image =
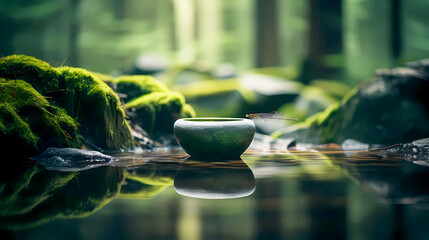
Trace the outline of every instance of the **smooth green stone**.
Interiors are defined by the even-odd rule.
[[[234,158],[238,158],[248,147],[252,141],[255,133],[255,125],[252,120],[237,118],[184,118],[176,121],[174,125],[174,133],[179,144],[184,150],[186,152],[194,158],[211,159],[215,158],[219,159]]]

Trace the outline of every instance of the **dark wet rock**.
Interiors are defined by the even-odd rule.
[[[80,149],[70,148],[49,148],[37,156],[28,158],[37,162],[49,170],[53,170],[67,172],[72,172],[85,170],[102,166],[107,166],[119,160],[114,157],[95,151],[89,151]]]
[[[395,69],[381,70],[377,71],[372,81],[363,83],[345,96],[341,102],[331,105],[323,112],[319,113],[303,122],[277,132],[272,136],[279,137],[293,137],[299,142],[322,143],[341,143],[348,139],[354,139],[361,142],[371,144],[393,144],[401,142],[410,142],[417,139],[429,137],[429,93],[429,78],[423,72],[409,68],[393,68]]]
[[[132,136],[133,136],[135,143],[135,145],[141,147],[139,148],[147,149],[151,149],[158,146],[159,147],[163,145],[151,139],[149,134],[137,124],[136,124],[132,122],[130,124]]]
[[[387,148],[386,151],[396,153],[411,153],[420,154],[424,153],[429,154],[429,138],[424,138],[426,139],[422,139],[414,141],[410,143],[402,144],[398,144],[394,146]]]
[[[385,151],[396,154],[403,158],[416,164],[429,167],[429,138],[424,138],[426,139],[422,139],[414,141],[410,143],[401,144],[397,144],[391,147],[388,147]]]
[[[422,60],[416,61],[407,63],[406,65],[407,67],[411,68],[424,72],[429,75],[429,59],[424,59]]]

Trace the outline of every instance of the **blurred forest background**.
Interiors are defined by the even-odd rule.
[[[427,15],[429,0],[299,0],[154,0],[150,1],[130,0],[108,0],[104,1],[90,0],[0,0],[0,55],[24,54],[45,60],[54,66],[65,65],[81,67],[96,72],[113,75],[130,74],[147,74],[168,73],[158,77],[170,86],[202,79],[224,79],[237,78],[247,72],[255,72],[306,84],[318,79],[336,81],[348,87],[352,87],[373,75],[375,69],[401,66],[406,62],[429,58],[429,19]],[[188,91],[193,88],[182,88],[184,94],[191,102],[195,94]],[[262,78],[258,78],[256,85],[270,84]],[[223,88],[235,88],[231,82],[224,82]],[[196,107],[199,116],[210,114]],[[337,94],[330,94],[338,99],[347,89]],[[244,84],[252,88],[253,81],[249,80]],[[234,115],[224,111],[214,115]],[[290,90],[294,85],[280,85]],[[338,89],[329,85],[324,85],[326,89]],[[246,110],[266,110],[261,107]],[[260,91],[265,94],[273,94],[268,91]],[[251,99],[242,92],[244,98]],[[291,101],[283,98],[283,103]],[[277,90],[282,88],[274,85]]]

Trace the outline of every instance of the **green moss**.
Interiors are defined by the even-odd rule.
[[[95,77],[101,80],[106,83],[110,86],[110,83],[111,85],[114,81],[114,78],[112,76],[105,74],[97,72],[91,71],[91,74]]]
[[[119,98],[110,87],[99,79],[95,77],[89,72],[83,69],[68,67],[62,67],[57,69],[64,80],[65,90],[61,95],[55,98],[59,105],[64,107],[70,115],[76,119],[81,125],[82,134],[86,139],[90,139],[99,147],[106,149],[112,149],[129,148],[132,146],[131,135],[128,124],[125,119],[125,114],[121,107]]]
[[[152,76],[140,75],[136,75],[132,76],[122,76],[115,79],[115,83],[117,84],[117,90],[119,93],[123,93],[127,95],[125,101],[130,101],[143,95],[148,94],[154,92],[169,92],[168,88],[162,83],[157,80]]]
[[[181,117],[186,118],[191,118],[196,116],[195,110],[194,110],[192,106],[188,104],[184,104],[183,106],[182,113]]]
[[[73,119],[79,123],[79,132],[84,138],[100,148],[107,149],[131,148],[132,144],[132,139],[129,127],[117,96],[111,88],[105,83],[87,71],[83,69],[67,67],[54,68],[47,63],[32,57],[21,55],[13,55],[0,59],[0,77],[11,79],[21,79],[31,84],[36,91],[46,97],[51,105],[64,109]],[[63,118],[64,114],[58,115]]]
[[[111,89],[116,90],[117,88],[117,86],[115,82],[113,77],[109,75],[97,72],[93,72],[93,70],[91,73],[94,77],[99,79],[101,80],[108,85]]]
[[[0,105],[0,138],[4,148],[23,156],[29,156],[49,147],[70,147],[81,148],[81,137],[78,133],[78,125],[76,121],[67,115],[65,111],[59,108],[53,106],[29,84],[20,80],[10,80],[0,79],[0,98],[2,103]]]
[[[192,107],[186,105],[184,96],[182,94],[175,92],[154,92],[142,96],[125,104],[124,107],[133,112],[131,119],[148,132],[155,139],[165,134],[173,134],[173,124],[177,119],[187,117],[194,117],[194,113]]]
[[[4,149],[11,149],[11,151],[16,148],[14,145],[19,145],[21,149],[20,150],[29,154],[30,155],[34,154],[38,151],[38,147],[39,137],[32,132],[30,126],[19,116],[14,108],[8,104],[2,103],[0,106],[0,129],[1,135],[0,139],[2,139]]]
[[[31,84],[37,91],[43,95],[47,92],[57,89],[59,85],[61,85],[61,80],[57,70],[49,65],[49,64],[43,61],[30,56],[22,55],[13,55],[1,58],[0,59],[0,77],[11,79],[18,79],[23,80]]]

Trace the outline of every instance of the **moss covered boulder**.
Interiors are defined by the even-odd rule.
[[[111,149],[130,148],[132,145],[132,139],[129,127],[127,122],[118,97],[108,85],[84,69],[68,67],[62,67],[56,68],[43,61],[24,55],[13,55],[0,59],[0,77],[11,80],[19,79],[28,82],[33,88],[47,99],[51,105],[65,109],[68,115],[79,124],[79,132],[84,138],[86,143],[102,149]]]
[[[379,70],[371,81],[362,84],[347,94],[342,101],[331,105],[326,110],[311,117],[304,122],[298,124],[276,132],[272,136],[279,137],[292,137],[301,142],[316,143],[341,143],[347,139],[354,139],[362,142],[376,144],[391,144],[403,142],[410,142],[414,140],[429,137],[429,90],[429,73],[409,68],[396,68],[387,70]]]
[[[136,75],[130,76],[124,75],[126,76],[121,76],[115,79],[114,83],[115,82],[117,86],[117,92],[126,94],[124,101],[128,102],[129,101],[137,98],[144,95],[154,92],[169,92],[169,89],[162,83],[157,80],[152,76],[140,75]]]
[[[14,156],[17,155],[25,157],[33,155],[49,147],[68,147],[79,148],[82,146],[81,141],[81,136],[78,132],[78,123],[67,114],[65,110],[52,105],[28,83],[21,80],[12,81],[0,78],[0,139],[2,149],[12,152]]]
[[[126,95],[124,107],[127,111],[130,118],[131,122],[135,123],[142,127],[154,140],[159,140],[165,137],[168,139],[173,136],[173,125],[176,120],[180,118],[190,117],[194,117],[195,113],[192,107],[186,103],[183,95],[177,92],[171,91],[163,84],[150,76],[137,75],[135,76],[121,76],[115,80],[118,92]]]

